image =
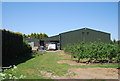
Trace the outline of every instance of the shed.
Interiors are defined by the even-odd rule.
[[[61,33],[58,35],[42,39],[40,39],[40,45],[45,44],[47,42],[55,42],[60,43],[60,48],[63,49],[64,49],[65,46],[69,44],[74,44],[75,43],[82,42],[82,41],[86,43],[91,42],[97,41],[100,40],[102,42],[106,43],[110,43],[110,39],[111,41],[110,37],[110,33],[100,31],[91,29],[89,28],[83,28],[81,29],[75,30],[62,33]]]

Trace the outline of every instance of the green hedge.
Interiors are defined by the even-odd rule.
[[[13,65],[15,63],[16,59],[19,59],[26,56],[26,57],[29,56],[30,56],[31,51],[32,53],[31,49],[32,49],[29,45],[24,42],[23,43],[23,39],[22,35],[9,31],[4,30],[0,30],[2,31],[2,66],[6,66]]]

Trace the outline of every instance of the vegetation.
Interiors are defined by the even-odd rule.
[[[31,55],[32,51],[30,45],[26,44],[28,43],[23,42],[23,38],[21,34],[9,31],[8,31],[4,29],[5,30],[1,30],[2,32],[2,62],[3,66],[8,66],[13,65],[16,61],[17,60],[22,58],[23,57],[29,57]]]
[[[3,40],[2,44],[3,58],[2,56],[3,61],[2,62],[3,66],[7,66],[11,65],[16,64],[16,62],[15,64],[16,60],[21,59],[23,57],[30,57],[32,52],[32,49],[30,45],[28,44],[27,43],[27,42],[23,40],[23,37],[28,37],[39,38],[37,39],[42,38],[48,37],[47,34],[43,33],[38,33],[40,34],[36,33],[31,33],[30,35],[26,35],[19,32],[14,32],[7,30],[4,29],[0,31],[2,31],[2,42]],[[9,64],[8,61],[6,61],[6,59],[9,60]]]
[[[48,37],[48,35],[44,33],[33,33],[26,35],[27,34],[23,34],[19,32],[14,32],[7,30],[3,29],[3,31],[5,31],[9,32],[13,34],[16,34],[20,36],[21,35],[23,37],[31,37],[39,39]]]
[[[119,44],[112,42],[114,43],[108,43],[110,44],[100,42],[88,43],[80,42],[82,43],[71,45],[70,44],[66,46],[67,47],[63,50],[68,53],[69,53],[74,57],[78,58],[78,61],[76,62],[80,62],[80,60],[86,59],[86,63],[91,62],[91,64],[93,60],[97,62],[105,63],[108,62],[106,63],[114,62],[118,62],[116,63],[120,62],[120,50],[117,48],[120,47],[120,45],[117,45]]]
[[[41,71],[47,71],[48,73],[52,73],[53,75],[62,76],[67,74],[68,70],[68,69],[73,68],[90,68],[88,67],[93,68],[99,67],[104,68],[104,67],[107,68],[116,68],[119,66],[117,65],[74,65],[72,66],[65,63],[59,64],[58,65],[57,61],[62,60],[63,57],[62,56],[57,53],[59,52],[47,52],[43,55],[35,55],[34,58],[31,59],[25,62],[18,65],[13,68],[5,70],[4,70],[3,74],[6,74],[6,76],[2,76],[7,79],[13,78],[11,79],[44,79],[48,80],[48,78],[47,77],[43,77],[43,74],[42,76]]]
[[[31,37],[39,39],[43,38],[48,37],[48,35],[44,33],[32,33],[28,35],[23,34],[23,37]]]
[[[13,68],[9,69],[4,71],[3,74],[8,74],[6,75],[10,74],[14,76],[19,78],[22,74],[24,77],[24,79],[48,79],[44,77],[43,77],[40,71],[46,71],[54,74],[55,75],[59,75],[61,76],[67,73],[67,71],[68,67],[63,64],[57,64],[57,61],[60,60],[60,56],[58,54],[54,53],[49,53],[47,52],[43,55],[38,55],[36,56],[35,54],[34,58],[33,58],[29,60],[24,63],[22,63],[16,66],[17,68],[13,70]],[[6,79],[8,79],[11,77],[6,77]]]
[[[69,68],[80,68],[97,67],[113,68],[117,68],[119,66],[117,65],[74,65],[72,66],[65,63],[59,64],[56,62],[62,59],[60,55],[56,52],[47,52],[41,51],[37,53],[38,54],[32,56],[31,53],[32,53],[31,48],[31,46],[27,44],[27,43],[23,41],[23,37],[21,33],[17,33],[9,31],[3,30],[2,31],[3,36],[2,39],[3,43],[2,47],[3,55],[3,66],[6,66],[13,65],[13,68],[12,68],[5,70],[4,71],[1,75],[2,75],[4,79],[49,79],[45,77],[44,78],[40,71],[46,71],[53,74],[54,75],[62,76],[65,74],[67,74]],[[77,57],[78,62],[80,62],[81,58],[82,60],[85,59],[88,63],[88,61],[92,62],[92,60],[96,60],[102,63],[107,60],[107,62],[120,62],[120,50],[117,48],[120,47],[117,43],[113,42],[111,44],[99,43],[96,42],[92,43],[85,43],[83,42],[79,44],[69,45],[65,48],[65,52],[70,53],[72,56]],[[16,66],[13,64],[17,64],[20,62],[25,62]],[[35,58],[31,58],[31,57],[33,57]],[[32,59],[28,60],[30,58]],[[45,37],[47,36],[42,36]],[[45,54],[42,53],[44,52]],[[0,78],[1,80],[1,76]]]

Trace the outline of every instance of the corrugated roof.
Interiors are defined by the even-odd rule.
[[[82,30],[90,30],[103,33],[107,34],[111,34],[106,32],[105,32],[97,30],[96,30],[89,28],[82,28],[80,29],[74,30],[61,33],[58,35],[52,36],[47,38],[39,39],[42,40],[54,40],[59,41],[59,35],[62,34],[72,32]]]

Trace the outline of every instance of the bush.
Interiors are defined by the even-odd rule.
[[[24,42],[23,43],[23,49],[22,47],[24,56],[29,56],[30,54],[31,52],[32,54],[32,48],[28,43]]]

